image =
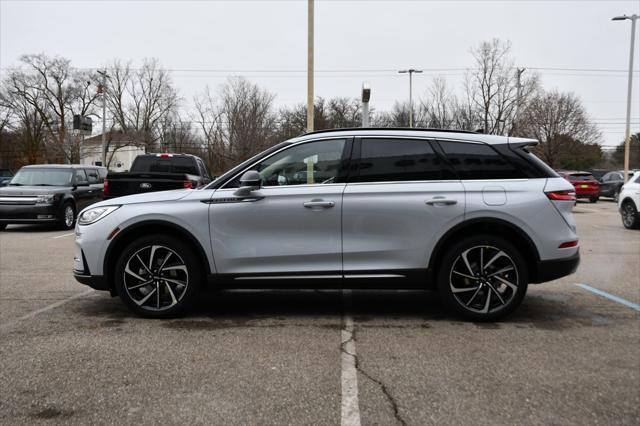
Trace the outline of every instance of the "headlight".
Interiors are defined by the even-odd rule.
[[[36,200],[36,204],[53,204],[55,197],[54,195],[38,195]]]
[[[91,224],[103,218],[111,213],[121,206],[106,206],[104,207],[98,207],[89,209],[84,211],[80,216],[78,222],[81,225],[86,225]]]

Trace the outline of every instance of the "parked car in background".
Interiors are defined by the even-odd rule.
[[[598,201],[600,193],[599,186],[599,182],[589,172],[573,171],[558,171],[559,174],[567,180],[574,186],[577,199],[588,199],[592,204]]]
[[[188,188],[200,188],[211,182],[210,174],[202,159],[194,155],[161,153],[162,154],[147,154],[136,156],[128,173],[109,173],[104,186],[104,198],[111,198],[142,193]]]
[[[29,165],[21,168],[12,179],[7,186],[0,188],[0,230],[4,229],[8,224],[29,224],[52,223],[57,224],[64,229],[73,229],[77,212],[103,199],[103,182],[106,171],[104,167],[73,165]]]
[[[600,181],[603,176],[609,172],[611,171],[607,169],[588,169],[590,170],[586,170],[597,180]]]
[[[459,315],[472,320],[494,320],[509,314],[520,304],[530,283],[547,282],[575,272],[579,262],[579,245],[572,209],[575,202],[574,187],[526,149],[538,141],[465,132],[370,128],[314,132],[276,145],[228,171],[202,190],[180,190],[143,194],[104,201],[85,210],[79,215],[73,271],[77,281],[116,294],[135,313],[150,317],[169,317],[184,313],[207,283],[218,288],[302,287],[325,288],[436,288],[444,304]]]
[[[640,172],[635,172],[628,182],[622,186],[619,196],[618,204],[623,224],[627,229],[636,229],[640,228]]]
[[[618,201],[621,188],[625,182],[623,177],[624,175],[624,171],[611,171],[603,176],[600,181],[600,196],[614,198],[616,202]],[[630,170],[629,175],[633,174],[635,170]]]
[[[0,187],[5,186],[7,185],[13,176],[13,173],[10,171],[12,170],[0,168]]]

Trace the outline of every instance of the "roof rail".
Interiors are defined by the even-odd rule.
[[[430,131],[435,132],[454,133],[477,134],[479,132],[464,130],[441,129],[435,128],[423,128],[415,127],[417,128],[399,127],[353,127],[349,128],[343,128],[325,129],[307,132],[302,135],[310,135],[322,133],[338,132],[343,131],[354,131],[359,130],[363,131],[370,130],[374,130],[415,131]]]

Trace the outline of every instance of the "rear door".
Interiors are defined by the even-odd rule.
[[[436,242],[450,228],[463,220],[465,200],[464,188],[443,159],[426,139],[382,137],[356,139],[354,154],[355,166],[344,193],[343,202],[343,257],[345,278],[408,276],[426,270],[430,254]]]
[[[91,197],[89,201],[91,204],[102,200],[103,196],[103,185],[100,181],[100,177],[98,173],[97,169],[91,168],[86,168],[85,171],[89,184],[89,190],[88,192]]]
[[[84,169],[75,169],[75,177],[74,179],[75,189],[73,189],[73,194],[75,199],[77,210],[78,212],[91,204],[92,204],[93,196],[91,187],[89,186],[89,182],[86,173]]]

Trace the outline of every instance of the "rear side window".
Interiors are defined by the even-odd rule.
[[[76,183],[84,183],[88,182],[86,174],[84,170],[85,169],[77,169],[76,172]]]
[[[434,151],[428,141],[417,139],[386,139],[364,138],[361,142],[361,147],[358,176],[354,180],[360,182],[416,181],[454,179],[454,175],[438,154]]]
[[[96,169],[85,169],[86,174],[89,182],[91,184],[97,184],[99,181],[99,177]]]
[[[518,170],[510,161],[488,145],[476,143],[462,143],[456,142],[440,141],[439,143],[445,153],[448,160],[461,179],[465,180],[484,179],[510,179],[527,178],[526,174]]]

